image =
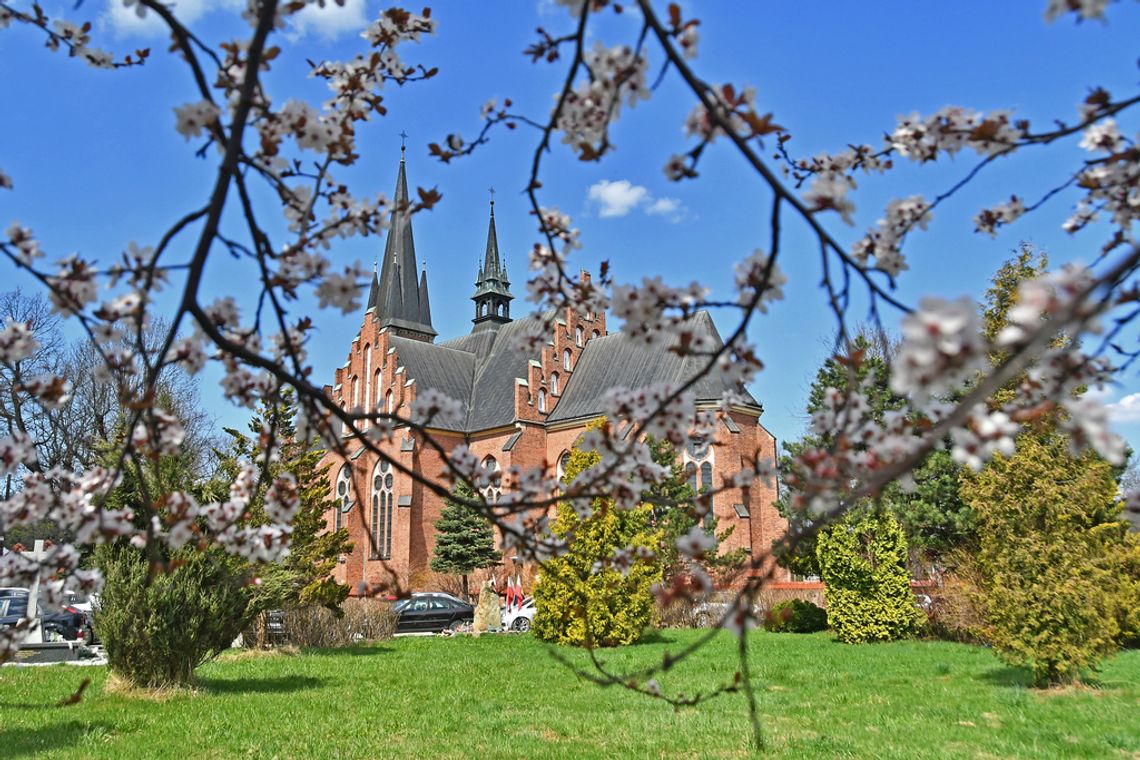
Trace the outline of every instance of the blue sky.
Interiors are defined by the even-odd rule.
[[[702,19],[697,73],[710,81],[756,86],[759,109],[790,130],[793,156],[840,150],[853,141],[878,144],[899,115],[955,104],[983,109],[1010,108],[1042,129],[1055,118],[1075,121],[1077,104],[1094,84],[1126,97],[1137,92],[1138,3],[1114,3],[1107,23],[1044,22],[1042,2],[684,3],[685,15]],[[0,166],[15,181],[16,191],[0,193],[0,223],[32,226],[52,259],[77,251],[109,261],[130,242],[153,243],[172,222],[207,196],[214,165],[193,155],[195,147],[174,131],[173,107],[197,98],[185,67],[165,53],[165,41],[108,2],[87,0],[81,5],[47,1],[48,14],[95,22],[94,45],[122,52],[149,45],[154,53],[145,67],[115,72],[99,71],[45,50],[33,29],[0,30],[1,77]],[[548,0],[537,2],[445,2],[433,7],[439,34],[400,50],[404,60],[440,67],[436,79],[385,92],[389,116],[369,123],[359,133],[361,161],[336,173],[359,193],[393,192],[401,132],[407,130],[409,181],[443,191],[443,203],[415,220],[417,252],[427,262],[435,327],[445,338],[468,331],[473,310],[469,297],[484,243],[489,185],[495,187],[498,237],[520,301],[525,289],[526,254],[536,237],[523,195],[536,134],[526,129],[499,133],[472,157],[446,166],[428,158],[426,144],[457,130],[469,139],[479,131],[479,106],[490,97],[512,97],[518,110],[540,117],[548,111],[565,71],[561,65],[531,64],[522,54],[540,24],[556,34],[570,30],[570,16]],[[619,281],[657,273],[674,284],[697,279],[728,295],[734,261],[767,244],[768,193],[724,144],[707,151],[698,182],[668,183],[661,169],[670,155],[690,147],[681,130],[693,100],[670,75],[650,101],[624,111],[612,134],[618,151],[599,164],[578,162],[561,145],[545,160],[544,201],[571,214],[582,229],[583,248],[573,258],[590,271],[608,259]],[[1048,250],[1054,263],[1092,259],[1107,233],[1098,228],[1072,238],[1059,229],[1078,196],[1066,192],[992,239],[974,233],[970,219],[978,210],[1017,194],[1033,201],[1078,167],[1083,154],[1072,141],[995,164],[959,197],[938,210],[929,231],[911,237],[898,295],[911,304],[923,293],[980,297],[994,268],[1024,239]],[[801,225],[789,221],[781,262],[790,279],[786,297],[752,332],[768,367],[752,389],[766,407],[764,422],[781,440],[800,436],[807,389],[834,330],[819,288],[820,267],[815,245]],[[343,9],[312,10],[277,40],[284,50],[267,82],[274,98],[324,99],[322,84],[306,78],[306,59],[348,58],[364,48],[357,31],[381,9],[380,3],[349,0]],[[826,219],[839,239],[850,243],[878,219],[887,199],[919,193],[932,197],[968,172],[975,159],[964,155],[931,167],[908,167],[860,183],[855,227]],[[313,357],[318,379],[330,381],[361,319],[320,311]],[[219,42],[246,31],[230,0],[180,0],[177,7],[204,39]],[[1140,446],[1140,385],[1133,372],[1110,395],[1118,431]],[[243,273],[219,253],[207,272],[207,289],[240,296]],[[609,45],[631,41],[637,29],[632,12],[616,18],[609,12],[591,36]],[[382,251],[382,238],[348,240],[332,250],[334,262],[371,261]],[[240,424],[248,414],[225,405],[208,374],[203,395],[224,424]],[[1135,136],[1140,119],[1126,114],[1121,131]],[[21,283],[12,270],[4,271],[5,287]],[[654,73],[662,55],[649,50]],[[316,310],[303,298],[297,313]]]

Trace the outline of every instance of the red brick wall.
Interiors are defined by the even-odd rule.
[[[434,436],[447,452],[465,441],[480,460],[493,455],[504,473],[503,491],[512,488],[508,471],[514,464],[525,469],[546,465],[554,474],[561,453],[570,450],[585,428],[581,426],[548,432],[542,425],[569,382],[582,351],[594,331],[606,335],[605,314],[596,314],[592,320],[566,309],[555,324],[551,340],[543,347],[538,365],[528,366],[525,382],[516,384],[516,415],[521,421],[533,423],[469,436],[441,433]],[[395,506],[391,560],[370,559],[371,478],[378,457],[366,451],[352,462],[355,507],[343,519],[355,549],[336,567],[335,576],[359,594],[361,582],[391,586],[392,579],[403,586],[426,573],[434,547],[434,528],[445,500],[407,475],[395,473],[394,501],[398,505],[400,497],[412,497],[410,506]],[[390,347],[390,331],[381,331],[369,316],[351,346],[346,364],[335,372],[336,385],[329,391],[336,402],[352,409],[352,379],[359,383],[361,405],[369,409],[382,402],[391,390],[397,410],[406,412],[415,397],[416,384],[400,370],[398,352]],[[730,488],[715,496],[713,508],[721,529],[736,526],[723,548],[724,552],[743,546],[758,559],[787,528],[775,508],[776,486],[757,481],[749,488]],[[733,434],[724,424],[718,425],[714,453],[714,482],[719,486],[733,473],[757,457],[775,458],[775,439],[754,416],[733,411],[731,417],[741,431]],[[445,471],[443,457],[417,439],[412,451],[402,451],[401,442],[407,431],[398,431],[394,441],[377,444],[387,459],[437,481]],[[325,456],[331,492],[344,459],[335,451]],[[546,413],[537,411],[537,393],[540,388],[547,392]],[[362,446],[359,441],[344,439],[345,449],[350,456]],[[523,432],[508,453],[501,448],[518,429]],[[365,368],[380,375],[370,388],[365,378]],[[734,504],[745,504],[751,517],[738,517]],[[571,370],[565,370],[563,352],[571,353]],[[551,376],[558,373],[558,394],[553,393]],[[786,572],[777,571],[775,581],[788,581]],[[335,522],[331,511],[326,520],[330,530]],[[575,340],[578,328],[582,329],[582,346]]]

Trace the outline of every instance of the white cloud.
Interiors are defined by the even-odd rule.
[[[296,39],[309,34],[327,39],[337,37],[347,32],[355,34],[362,32],[366,26],[365,0],[345,0],[344,5],[338,5],[336,0],[327,0],[323,8],[318,4],[309,5],[290,17],[289,38]],[[137,5],[128,9],[121,0],[107,0],[106,9],[101,19],[103,24],[110,27],[116,37],[161,37],[167,34],[165,26],[155,12],[148,12],[141,19],[136,12]],[[169,4],[176,17],[185,24],[190,25],[207,13],[218,11],[237,13],[245,9],[247,0],[170,0]]]
[[[649,192],[644,186],[634,185],[627,180],[620,180],[614,181],[602,180],[588,188],[588,200],[597,204],[599,208],[599,215],[603,218],[609,218],[626,216],[637,205],[650,200]]]
[[[644,186],[636,185],[627,180],[602,180],[589,187],[587,198],[588,203],[597,207],[600,218],[612,218],[623,217],[639,207],[646,214],[665,217],[671,222],[678,222],[687,217],[688,212],[677,198],[654,198]]]
[[[687,217],[688,213],[679,200],[675,198],[664,197],[653,200],[644,210],[647,214],[667,217],[672,222],[678,222]]]
[[[130,8],[126,7],[121,0],[107,0],[106,10],[101,18],[102,22],[110,27],[117,38],[134,37],[150,37],[163,36],[167,34],[165,25],[156,13],[149,11],[141,18],[136,11],[137,5]],[[218,10],[237,10],[245,7],[244,0],[171,0],[169,6],[176,17],[185,24],[190,25],[207,12]]]
[[[1140,393],[1133,393],[1125,396],[1116,402],[1105,404],[1111,420],[1116,423],[1121,424],[1126,424],[1140,422]]]
[[[347,33],[358,34],[364,31],[367,25],[364,0],[345,0],[343,6],[338,4],[333,0],[328,0],[322,9],[319,4],[310,4],[291,17],[291,31],[297,38],[310,33],[326,39],[332,39]]]

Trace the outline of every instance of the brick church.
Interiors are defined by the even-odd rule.
[[[462,403],[460,415],[433,421],[431,435],[445,451],[464,443],[488,466],[505,472],[512,466],[561,468],[586,424],[602,415],[604,392],[615,387],[636,388],[663,381],[679,383],[695,374],[696,359],[680,357],[664,348],[649,348],[607,329],[605,313],[581,315],[570,309],[543,318],[511,318],[512,286],[498,245],[492,201],[483,262],[476,276],[471,331],[440,342],[432,323],[426,270],[418,276],[411,218],[406,213],[408,194],[403,155],[399,165],[394,208],[379,275],[374,274],[361,326],[327,393],[343,408],[378,408],[382,411],[406,413],[420,390],[431,387]],[[325,458],[337,506],[328,516],[329,528],[347,527],[355,549],[339,563],[335,576],[353,589],[392,581],[419,591],[433,584],[428,568],[435,542],[434,526],[444,505],[442,498],[392,468],[390,460],[433,478],[444,469],[440,454],[406,429],[381,446],[384,457],[377,458],[359,442],[345,441],[347,459],[331,451]],[[680,454],[698,489],[720,484],[756,454],[775,458],[775,439],[760,422],[763,407],[745,392],[746,403],[720,415],[715,445]],[[776,488],[756,482],[751,488],[728,489],[715,495],[713,508],[721,529],[736,526],[722,550],[741,548],[759,557],[787,527],[775,508]],[[717,378],[705,377],[693,388],[699,404],[715,408],[726,388]],[[708,313],[696,315],[697,325],[719,344],[721,339]],[[501,491],[511,487],[508,475],[503,476]]]

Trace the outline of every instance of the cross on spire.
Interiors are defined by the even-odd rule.
[[[495,190],[492,185],[488,190],[490,197],[490,205],[492,217],[494,212],[494,205],[495,201],[494,200]]]
[[[406,140],[408,136],[406,131],[402,130],[399,134],[401,138],[401,149],[402,155],[406,148]]]

